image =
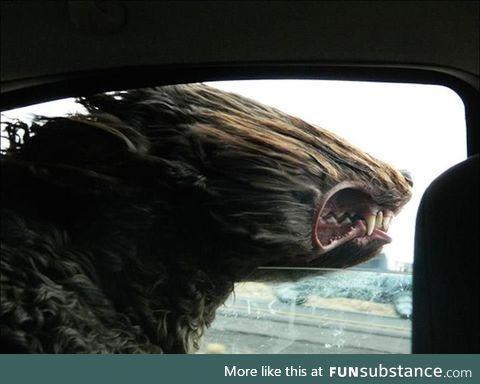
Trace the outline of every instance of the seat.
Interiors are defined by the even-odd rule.
[[[417,216],[415,242],[414,265],[413,322],[412,353],[478,353],[480,349],[480,326],[479,309],[480,305],[479,230],[479,156],[476,155],[446,171],[431,184],[423,196]]]

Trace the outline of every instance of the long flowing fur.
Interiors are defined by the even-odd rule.
[[[311,233],[316,207],[324,192],[343,181],[350,180],[362,183],[378,205],[397,211],[410,197],[410,183],[400,172],[373,158],[329,132],[250,100],[202,85],[178,85],[91,96],[80,101],[89,109],[88,115],[63,118],[40,118],[30,127],[17,122],[7,126],[12,145],[2,156],[1,286],[0,341],[2,352],[77,353],[182,353],[195,350],[204,330],[213,321],[216,309],[232,291],[234,282],[246,279],[259,265],[347,267],[371,257],[379,250],[373,247],[360,250],[348,244],[322,256],[312,244]],[[17,140],[22,131],[25,140]]]

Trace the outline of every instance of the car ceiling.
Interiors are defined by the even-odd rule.
[[[1,1],[1,78],[3,85],[21,80],[39,78],[45,76],[133,66],[195,64],[226,64],[299,63],[321,65],[374,65],[401,67],[433,67],[456,71],[467,76],[471,85],[478,89],[479,66],[479,1],[473,1],[325,1],[285,1],[279,2],[259,1]]]

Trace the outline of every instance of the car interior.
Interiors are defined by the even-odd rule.
[[[411,344],[406,344],[412,353],[479,353],[480,345],[479,213],[480,49],[480,3],[476,1],[268,1],[51,1],[1,1],[1,78],[2,112],[54,100],[136,88],[191,83],[242,80],[329,80],[440,85],[451,89],[461,98],[465,109],[467,159],[442,173],[427,189],[422,198],[416,219],[413,270],[413,297],[411,314],[403,315],[401,307],[394,307],[400,317],[411,317]],[[306,301],[314,288],[306,282],[308,296],[289,298],[293,291],[289,287],[275,288],[278,300],[299,305]],[[211,353],[222,353],[222,346],[212,343]],[[349,276],[338,278],[338,284],[348,284]],[[424,161],[429,162],[427,146]],[[433,135],[429,140],[433,146],[436,139]],[[369,300],[382,302],[383,297]],[[378,284],[391,284],[386,279]]]

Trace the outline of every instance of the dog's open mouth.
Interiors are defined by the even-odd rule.
[[[380,246],[391,242],[391,238],[387,234],[391,220],[394,215],[392,211],[384,208],[375,203],[368,192],[359,184],[352,182],[343,182],[334,187],[324,195],[319,203],[313,226],[312,237],[313,243],[323,254],[345,243],[350,241],[359,246],[363,246],[375,241]]]

